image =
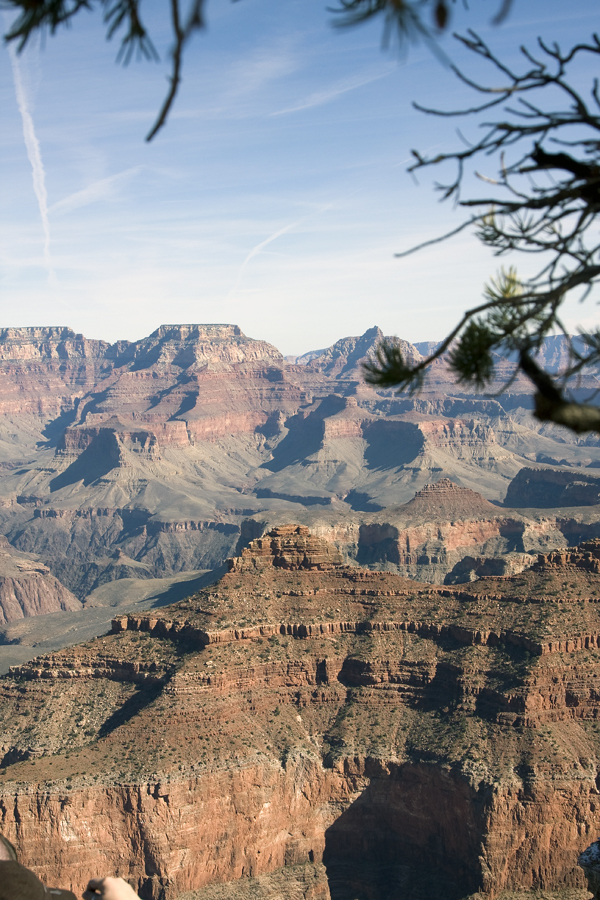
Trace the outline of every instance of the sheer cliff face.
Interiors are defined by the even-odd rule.
[[[514,578],[484,579],[467,588],[435,588],[390,574],[342,566],[329,545],[299,526],[283,526],[251,544],[220,582],[180,603],[146,614],[119,617],[106,637],[29,662],[0,681],[2,733],[0,780],[0,828],[18,847],[22,859],[48,882],[80,890],[90,872],[115,871],[133,880],[144,898],[175,898],[187,891],[205,889],[205,897],[219,896],[209,885],[227,884],[227,897],[247,897],[246,882],[308,899],[421,896],[444,885],[444,895],[455,899],[474,892],[584,887],[576,859],[600,827],[597,779],[600,763],[599,709],[600,635],[596,606],[600,593],[600,543],[593,541],[564,553],[541,556],[534,569]]]
[[[534,493],[539,508],[543,493],[585,505],[566,514],[502,511],[482,499],[501,501],[512,478],[534,460],[588,464],[600,460],[598,441],[567,444],[549,430],[532,431],[525,409],[529,386],[517,381],[501,401],[456,392],[443,360],[438,362],[421,397],[408,398],[371,390],[362,383],[361,362],[372,354],[383,335],[376,327],[359,337],[344,338],[303,365],[288,365],[273,345],[247,337],[234,325],[165,325],[139,341],[113,344],[88,340],[65,327],[0,330],[0,529],[19,551],[35,553],[82,601],[99,579],[111,577],[110,557],[120,550],[151,577],[220,565],[242,540],[292,516],[337,543],[344,554],[371,566],[394,567],[399,573],[440,583],[462,559],[541,551],[600,534],[593,476],[578,478],[579,469],[559,469],[560,491],[548,488],[554,474],[540,488],[512,489],[520,506]],[[448,477],[467,491],[459,510],[447,505],[442,494],[405,508],[415,493]],[[419,350],[403,341],[406,358],[419,360]]]
[[[0,625],[29,617],[63,611],[75,611],[82,608],[82,604],[51,573],[49,569],[31,556],[15,551],[4,537],[0,536]]]

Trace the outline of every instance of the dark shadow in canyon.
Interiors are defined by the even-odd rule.
[[[121,726],[136,716],[145,708],[155,701],[163,690],[164,684],[161,682],[148,685],[144,685],[131,696],[117,709],[108,717],[101,727],[98,733],[98,739],[104,738]]]
[[[199,392],[197,387],[185,393],[177,410],[169,419],[169,421],[174,421],[179,419],[187,413],[194,409],[198,401]]]
[[[50,447],[57,447],[62,442],[64,434],[66,428],[72,425],[76,419],[79,400],[75,399],[73,409],[63,410],[58,417],[47,423],[42,431],[42,435],[47,439],[47,442],[42,442],[37,446]]]
[[[343,499],[350,507],[353,511],[364,512],[377,512],[382,511],[386,508],[371,498],[369,494],[352,489]]]
[[[481,885],[480,854],[484,817],[485,797],[471,788],[458,774],[442,771],[437,764],[409,763],[392,767],[389,775],[379,760],[367,760],[367,769],[380,769],[380,774],[374,773],[368,786],[325,832],[324,862],[332,900],[427,900],[441,895],[447,900],[455,900],[479,889]]]
[[[223,564],[213,570],[201,575],[197,578],[176,583],[164,591],[148,599],[148,609],[153,609],[172,604],[188,598],[194,594],[219,580],[225,575],[228,570],[227,564]]]
[[[317,408],[307,415],[299,413],[287,419],[285,426],[287,433],[272,452],[272,458],[261,467],[273,472],[278,472],[293,464],[301,462],[321,449],[324,436],[324,419],[334,415],[344,409],[345,403],[343,398],[336,395],[330,395],[321,401]]]
[[[367,445],[364,455],[366,463],[370,469],[396,469],[413,461],[422,450],[424,446],[424,436],[418,427],[411,423],[381,420],[363,424],[363,432]]]
[[[331,497],[315,495],[308,495],[290,494],[282,492],[274,491],[268,488],[259,488],[255,490],[255,496],[259,499],[277,499],[299,504],[304,507],[317,505],[322,506],[327,506],[331,504]]]
[[[98,480],[120,464],[120,450],[117,438],[113,430],[103,428],[94,438],[87,448],[65,470],[50,481],[49,485],[51,493],[81,481],[86,486]]]

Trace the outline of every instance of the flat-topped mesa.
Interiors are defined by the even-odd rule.
[[[4,343],[11,341],[21,342],[24,341],[55,341],[64,340],[83,339],[82,334],[76,334],[70,327],[64,326],[35,326],[33,327],[5,327],[0,329],[0,342]]]
[[[191,340],[203,340],[220,341],[233,339],[238,337],[246,338],[239,326],[232,324],[210,324],[164,324],[158,327],[149,337],[164,340],[186,341]]]
[[[229,570],[237,572],[251,572],[272,567],[290,570],[327,570],[345,564],[342,555],[334,545],[311,534],[306,526],[290,524],[277,527],[262,537],[252,541],[242,552],[241,556],[228,560]]]
[[[562,569],[576,569],[600,574],[600,539],[592,539],[581,543],[579,546],[553,551],[547,554],[539,554],[537,563],[532,567],[538,571],[542,571]]]

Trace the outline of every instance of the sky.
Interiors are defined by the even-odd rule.
[[[422,171],[416,180],[407,171],[412,147],[430,155],[460,146],[455,121],[423,115],[411,102],[448,109],[471,98],[449,70],[424,46],[382,48],[382,21],[351,29],[335,29],[325,0],[207,0],[207,27],[193,38],[184,58],[183,83],[166,127],[149,144],[144,141],[166,93],[170,39],[166,0],[155,0],[141,9],[162,61],[132,61],[126,68],[116,63],[118,40],[108,42],[99,12],[78,14],[72,26],[16,55],[12,48],[0,47],[0,326],[67,325],[89,338],[139,340],[163,323],[237,323],[248,336],[270,341],[287,356],[325,347],[342,337],[361,334],[374,325],[410,341],[440,340],[467,308],[479,304],[483,286],[502,264],[469,232],[400,260],[394,254],[459,225],[465,212],[440,202],[432,185],[440,173]],[[452,25],[459,31],[475,28],[505,60],[516,63],[519,43],[533,44],[538,34],[563,46],[588,38],[598,26],[598,0],[514,0],[512,14],[500,27],[490,24],[500,0],[472,0],[468,12],[457,2]],[[570,328],[598,323],[597,305],[591,300],[583,307],[570,302],[566,318]],[[444,52],[468,72],[483,74],[448,35],[439,42]],[[467,138],[476,134],[477,122],[460,124]],[[578,71],[582,84],[591,84],[595,71]]]

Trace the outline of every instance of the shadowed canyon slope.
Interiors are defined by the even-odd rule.
[[[81,889],[88,871],[115,871],[133,880],[144,898],[294,897],[327,900],[426,898],[439,891],[452,900],[479,892],[580,889],[585,885],[575,860],[600,828],[598,785],[600,766],[600,540],[539,556],[534,566],[513,577],[490,577],[459,587],[415,583],[396,574],[342,565],[336,548],[297,525],[288,524],[250,543],[217,583],[176,604],[148,613],[117,616],[110,635],[28,662],[0,680],[3,745],[0,772],[0,829],[17,844],[21,858],[49,883]]]
[[[429,581],[468,580],[485,570],[487,559],[512,554],[515,567],[523,556],[598,536],[600,446],[596,437],[575,438],[530,419],[530,385],[517,378],[507,393],[493,400],[456,388],[443,361],[438,361],[420,398],[407,398],[365,386],[360,366],[384,335],[376,328],[290,363],[269,343],[248,338],[234,325],[165,325],[137,343],[90,341],[66,328],[7,328],[0,331],[0,529],[17,551],[32,554],[81,601],[115,579],[153,579],[213,568],[271,526],[294,518],[335,544],[348,559]],[[440,493],[421,497],[418,492],[445,479],[467,492],[446,507]],[[403,341],[407,358],[419,360],[419,349]],[[499,378],[511,369],[508,361],[498,361]],[[561,355],[549,344],[549,362]]]

